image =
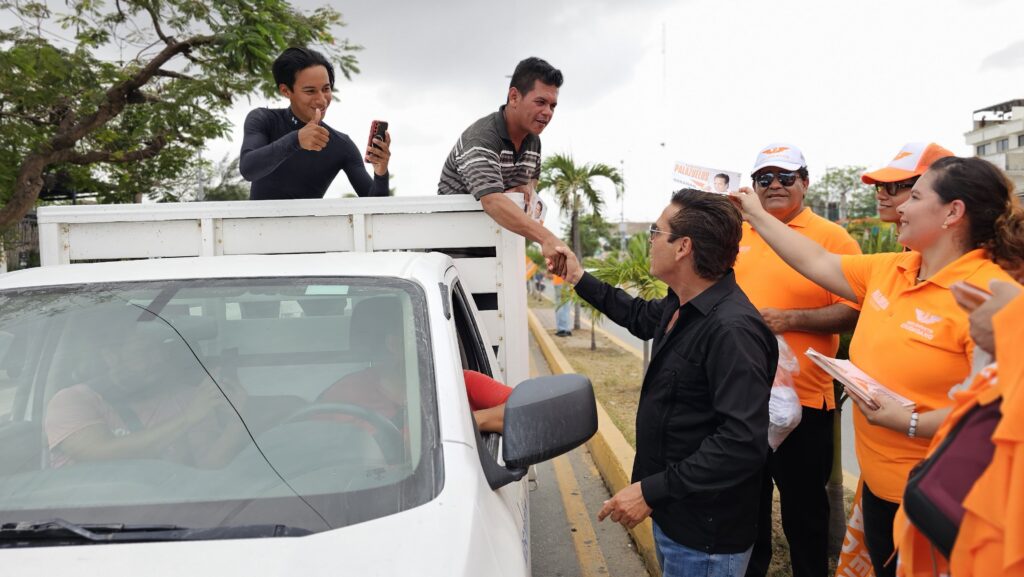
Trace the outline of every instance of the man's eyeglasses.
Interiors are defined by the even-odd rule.
[[[671,243],[672,237],[677,236],[670,231],[664,231],[657,228],[656,227],[655,223],[652,223],[649,228],[649,242],[653,243],[655,235],[660,233],[669,235],[669,240]]]
[[[762,188],[766,188],[770,187],[773,181],[778,178],[780,184],[784,187],[792,186],[796,181],[799,176],[799,172],[781,172],[775,173],[771,172],[767,172],[753,177],[755,184]]]
[[[917,178],[897,182],[883,183],[879,182],[875,184],[876,191],[880,193],[884,192],[886,194],[891,197],[900,194],[903,190],[910,189],[916,184]]]

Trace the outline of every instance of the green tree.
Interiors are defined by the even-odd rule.
[[[666,297],[668,287],[664,282],[654,277],[650,271],[650,246],[648,232],[634,234],[629,240],[625,252],[605,259],[588,259],[587,266],[595,277],[607,283],[621,288],[635,295],[648,300]],[[646,372],[650,357],[650,341],[644,341],[643,350],[643,367]]]
[[[863,253],[870,254],[888,252],[899,252],[903,250],[897,239],[898,235],[895,224],[883,222],[877,217],[857,219],[847,223],[846,228],[850,235],[858,242]]]
[[[579,223],[581,247],[581,252],[584,258],[591,257],[609,249],[608,240],[612,235],[612,225],[604,219],[602,215],[598,213],[592,213],[579,216]],[[571,236],[565,239],[567,242],[571,243]]]
[[[545,268],[545,261],[539,245],[528,239],[525,240],[526,246],[526,256],[543,271]]]
[[[209,3],[198,0],[67,0],[61,3],[0,0],[0,13],[6,28],[0,31],[0,159],[0,227],[10,226],[34,207],[47,175],[61,171],[71,189],[98,193],[99,202],[123,202],[136,200],[200,162],[195,152],[209,139],[227,135],[228,125],[225,114],[235,98],[260,90],[269,95],[277,92],[269,73],[271,61],[285,48],[292,45],[318,45],[347,78],[359,71],[354,52],[362,48],[334,36],[335,26],[344,26],[340,14],[327,6],[305,14],[283,0],[227,0]]]
[[[551,189],[563,216],[569,217],[570,223],[569,237],[572,239],[571,246],[579,261],[583,263],[583,250],[579,220],[582,215],[589,214],[600,215],[603,202],[600,193],[595,187],[594,181],[601,178],[607,179],[616,186],[616,194],[620,193],[622,180],[617,169],[601,163],[576,165],[571,155],[557,154],[546,159],[542,165],[541,177],[537,187],[537,192]],[[574,329],[580,329],[580,307],[577,303],[575,308]]]
[[[572,289],[568,297],[572,302],[581,308],[591,324],[591,329],[590,333],[591,337],[590,350],[592,351],[596,350],[596,328],[602,321],[604,317],[603,313],[581,297]]]
[[[877,210],[874,189],[862,182],[860,178],[866,169],[860,166],[829,167],[821,178],[816,180],[812,177],[811,184],[805,197],[805,204],[821,216],[835,220],[844,220],[877,216]],[[830,211],[830,206],[835,209]]]
[[[223,201],[246,200],[249,196],[249,183],[244,180],[238,169],[239,158],[226,155],[216,163],[200,158],[193,161],[181,175],[158,182],[156,186],[145,194],[150,200],[158,202]]]
[[[230,158],[226,155],[213,169],[205,173],[203,193],[200,200],[211,201],[245,200],[249,198],[249,183],[244,180],[239,171],[240,157]]]

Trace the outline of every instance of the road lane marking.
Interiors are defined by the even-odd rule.
[[[604,577],[608,575],[607,565],[597,540],[596,534],[567,454],[561,455],[552,461],[557,481],[571,531],[574,545],[579,563],[581,577]]]

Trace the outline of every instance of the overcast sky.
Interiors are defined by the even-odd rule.
[[[340,34],[365,47],[358,57],[363,71],[350,82],[340,78],[325,122],[363,143],[373,118],[390,121],[393,183],[399,196],[435,194],[441,165],[461,131],[504,102],[510,73],[522,57],[541,56],[563,71],[565,78],[554,119],[542,135],[543,154],[570,153],[579,162],[602,162],[624,169],[626,220],[654,220],[668,200],[674,160],[748,173],[761,145],[784,140],[803,148],[813,179],[829,166],[859,164],[873,167],[886,163],[907,140],[935,141],[964,156],[973,152],[963,141],[975,109],[1024,96],[1024,3],[1019,0],[861,0],[856,2],[717,0],[560,0],[444,0],[437,2],[381,0],[335,5],[349,25]],[[212,143],[206,153],[213,160],[238,152],[244,115],[254,106],[284,107],[285,99],[240,101],[230,116],[236,127],[231,139]],[[621,207],[611,186],[605,187],[608,219],[618,221]],[[340,175],[327,196],[340,196],[352,189]],[[311,9],[323,2],[300,0],[297,5]]]

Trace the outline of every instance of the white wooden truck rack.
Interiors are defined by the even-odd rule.
[[[452,256],[466,290],[472,294],[505,381],[512,386],[529,377],[525,284],[525,244],[523,238],[500,227],[481,209],[478,201],[468,196],[407,197],[109,205],[49,206],[37,210],[42,267],[86,261],[181,257],[216,257],[222,255],[397,251],[442,251]]]

